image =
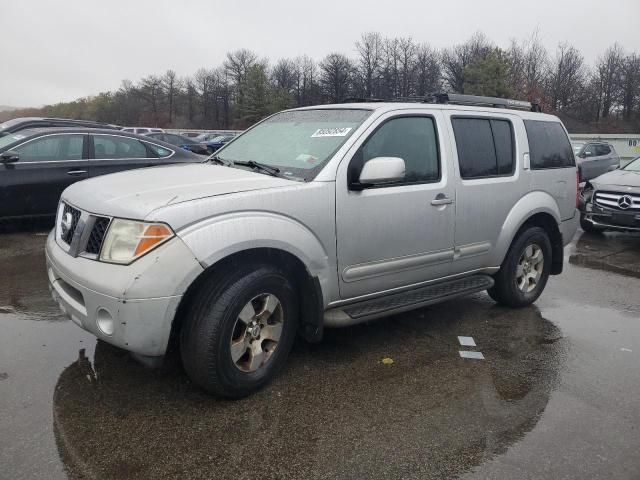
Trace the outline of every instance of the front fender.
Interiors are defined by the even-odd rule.
[[[496,245],[495,251],[497,256],[492,260],[495,265],[501,265],[516,234],[525,222],[534,215],[541,213],[549,214],[555,221],[558,226],[561,222],[561,215],[557,204],[554,198],[548,193],[541,191],[533,191],[524,196],[512,207],[503,224]]]
[[[202,265],[206,268],[231,255],[246,250],[258,248],[271,248],[285,251],[297,257],[305,266],[311,277],[317,277],[322,288],[325,304],[329,303],[326,293],[330,291],[331,271],[335,272],[330,265],[330,258],[320,239],[306,226],[293,218],[271,212],[249,211],[240,211],[209,218],[202,222],[192,225],[177,233]]]

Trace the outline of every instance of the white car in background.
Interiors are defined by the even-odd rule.
[[[136,127],[127,127],[122,129],[123,132],[125,132],[137,134],[142,135],[150,133],[164,133],[164,129],[158,128]]]

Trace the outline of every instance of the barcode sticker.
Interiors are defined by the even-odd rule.
[[[317,130],[311,136],[312,138],[325,137],[343,137],[347,135],[352,129],[351,127],[343,127],[339,128],[321,128]]]

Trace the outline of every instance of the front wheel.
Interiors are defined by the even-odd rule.
[[[549,277],[552,257],[550,240],[545,230],[539,227],[530,227],[523,231],[512,244],[502,264],[499,272],[494,276],[495,284],[488,292],[491,297],[499,303],[512,307],[524,307],[534,302],[540,295],[544,289]]]
[[[229,275],[212,277],[195,296],[181,332],[181,354],[186,372],[195,383],[211,393],[231,398],[239,398],[250,394],[268,383],[278,372],[285,362],[294,342],[297,325],[298,305],[296,292],[285,273],[270,265],[251,265],[240,269]]]

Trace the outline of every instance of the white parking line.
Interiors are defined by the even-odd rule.
[[[473,359],[477,359],[484,360],[484,356],[481,352],[469,351],[459,351],[460,357],[464,358]]]
[[[462,336],[458,336],[458,340],[461,346],[467,346],[474,347],[477,345],[472,337]]]

